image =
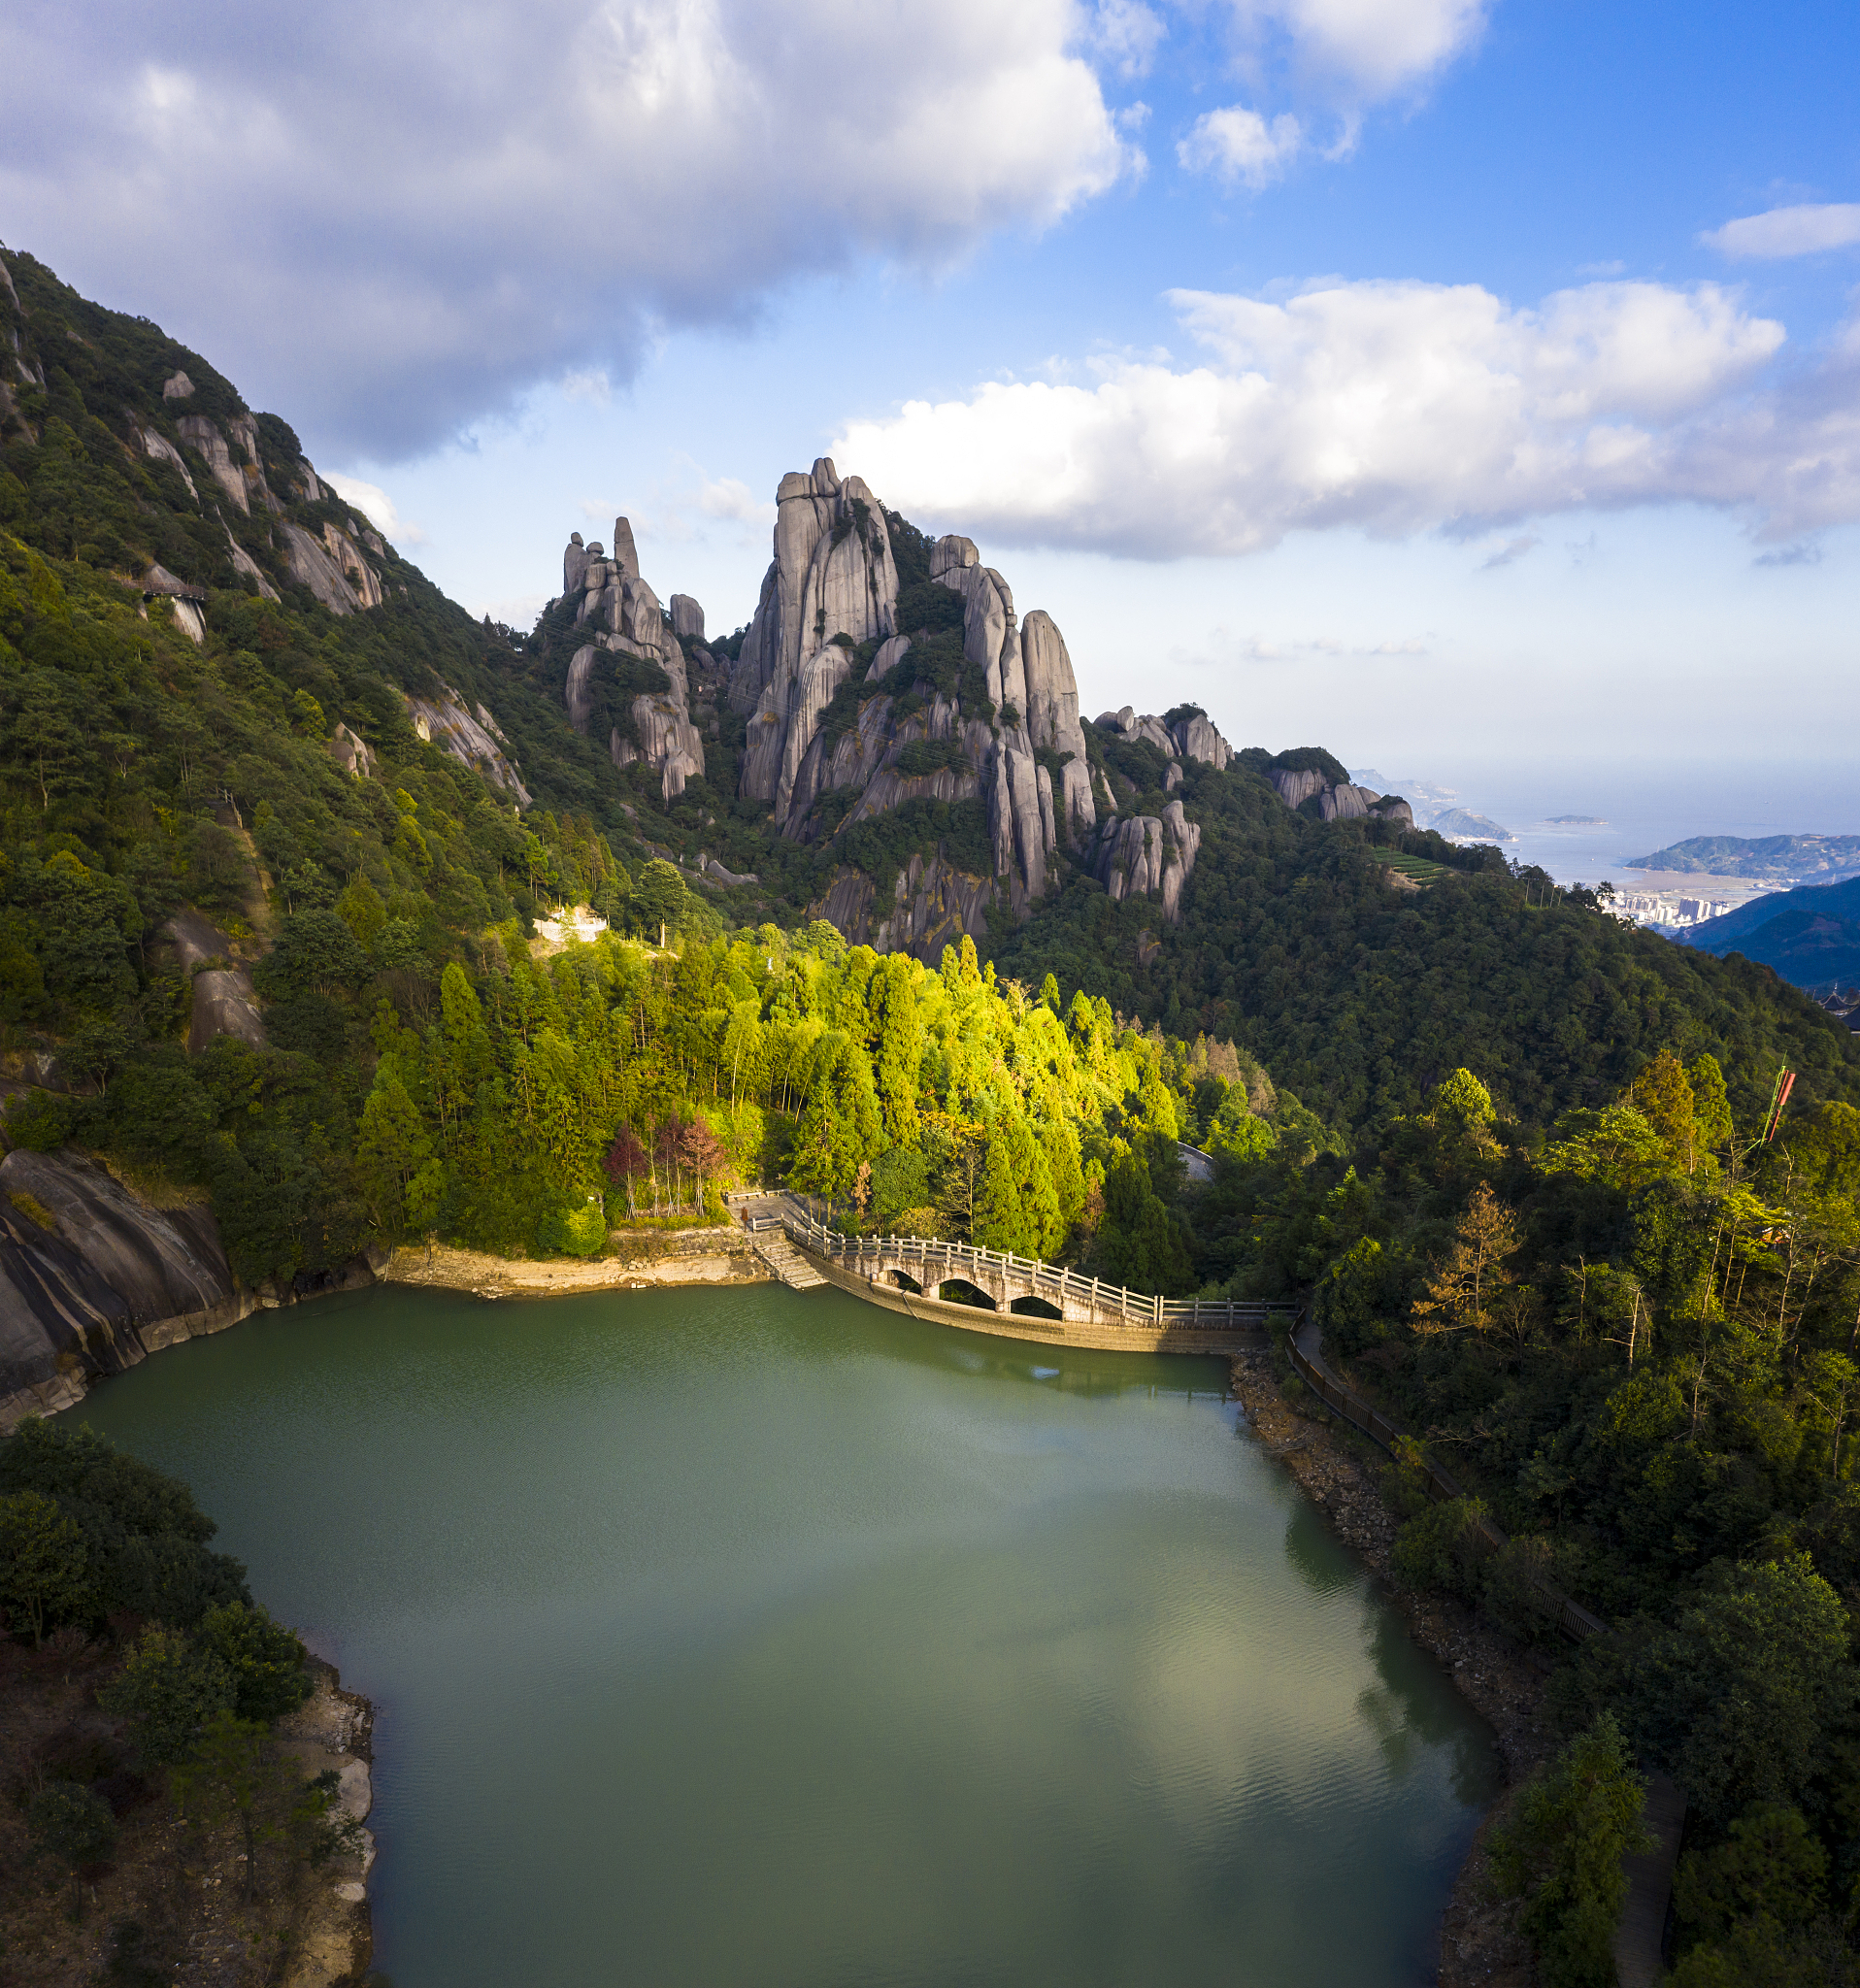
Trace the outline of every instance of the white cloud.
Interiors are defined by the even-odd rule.
[[[547,378],[628,377],[649,341],[668,326],[743,321],[785,282],[875,256],[942,267],[1001,228],[1049,225],[1135,166],[1078,37],[1075,0],[535,0],[519,9],[496,0],[327,0],[311,34],[294,13],[183,0],[154,11],[123,0],[87,8],[0,10],[0,72],[8,82],[0,189],[8,233],[88,292],[125,302],[199,342],[260,405],[275,396],[319,448],[415,453]],[[1141,59],[1150,28],[1130,4],[1098,17],[1129,63]],[[111,49],[110,79],[98,82],[97,47]]]
[[[1196,365],[1116,355],[1074,378],[982,383],[965,400],[909,403],[893,417],[849,422],[831,446],[834,458],[918,520],[1019,545],[1088,547],[1148,558],[1268,548],[1292,531],[1346,527],[1388,538],[1440,528],[1460,536],[1561,512],[1693,501],[1742,510],[1762,538],[1783,539],[1860,515],[1860,320],[1813,361],[1777,383],[1764,370],[1786,335],[1722,286],[1607,282],[1561,291],[1522,310],[1475,285],[1335,281],[1281,299],[1179,291],[1170,299],[1206,356]]]
[[[1150,70],[1156,50],[1168,32],[1163,19],[1141,0],[1100,0],[1087,31],[1087,40],[1097,54],[1128,81],[1141,77]]]
[[[1732,220],[1701,236],[1702,242],[1729,257],[1775,259],[1792,257],[1860,244],[1860,203],[1793,205]]]
[[[1241,181],[1256,190],[1280,175],[1303,146],[1303,131],[1297,117],[1285,113],[1269,123],[1258,112],[1235,105],[1203,115],[1177,148],[1179,161],[1184,170],[1210,172],[1229,185]]]
[[[1279,50],[1303,78],[1306,88],[1324,88],[1356,105],[1376,103],[1416,88],[1476,44],[1486,25],[1487,0],[1231,0],[1236,27],[1248,49]]]
[[[548,597],[542,594],[524,594],[501,599],[481,599],[472,604],[471,611],[478,615],[525,633],[532,629],[543,609],[548,605]]]
[[[1178,159],[1184,171],[1212,173],[1229,186],[1241,182],[1255,190],[1281,176],[1290,160],[1311,145],[1312,113],[1321,111],[1336,119],[1336,137],[1321,149],[1333,161],[1354,152],[1367,108],[1421,89],[1439,71],[1474,46],[1484,28],[1488,0],[1228,0],[1242,69],[1260,90],[1274,82],[1305,114],[1269,114],[1238,104],[1204,114],[1178,146]]]
[[[380,485],[342,474],[318,471],[319,478],[342,497],[345,502],[367,517],[386,539],[400,547],[418,547],[429,543],[427,532],[417,524],[400,519],[394,502]]]
[[[715,518],[773,524],[777,508],[772,504],[758,500],[745,483],[735,479],[724,478],[705,481],[700,490],[699,507],[704,514]]]

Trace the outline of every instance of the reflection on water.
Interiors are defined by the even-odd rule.
[[[505,1984],[1013,1984],[1013,1988],[1412,1982],[1423,1978],[1438,1910],[1493,1777],[1490,1741],[1331,1534],[1244,1428],[1217,1361],[1100,1353],[970,1336],[823,1294],[759,1288],[619,1294],[492,1308],[443,1294],[377,1291],[266,1317],[165,1354],[103,1388],[79,1413],[193,1483],[263,1595],[378,1701],[378,1954],[399,1988]]]

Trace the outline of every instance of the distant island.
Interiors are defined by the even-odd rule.
[[[1436,833],[1448,838],[1468,841],[1508,842],[1516,840],[1511,831],[1482,814],[1461,808],[1450,808],[1436,813],[1430,825]]]
[[[1627,862],[1625,868],[1681,873],[1701,873],[1784,884],[1811,881],[1829,882],[1860,873],[1860,836],[1782,835],[1754,840],[1732,837],[1697,837]]]
[[[1547,826],[1597,827],[1610,825],[1606,818],[1583,814],[1567,813],[1547,818]]]

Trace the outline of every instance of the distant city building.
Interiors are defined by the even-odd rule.
[[[1692,896],[1676,893],[1615,893],[1611,908],[1615,916],[1636,924],[1671,928],[1689,928],[1702,925],[1732,911],[1745,899]]]

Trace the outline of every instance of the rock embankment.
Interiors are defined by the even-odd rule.
[[[462,1290],[486,1299],[576,1294],[598,1290],[642,1289],[656,1285],[729,1284],[770,1281],[769,1273],[754,1254],[745,1234],[734,1226],[722,1225],[692,1230],[616,1230],[610,1239],[612,1253],[586,1261],[557,1259],[515,1260],[445,1245],[408,1245],[396,1250],[379,1274],[381,1281]]]
[[[1553,1749],[1555,1742],[1544,1714],[1544,1673],[1527,1652],[1476,1611],[1447,1597],[1417,1593],[1391,1582],[1391,1558],[1398,1522],[1380,1496],[1381,1464],[1366,1443],[1328,1422],[1293,1410],[1276,1376],[1271,1351],[1236,1355],[1231,1367],[1233,1387],[1257,1436],[1326,1514],[1341,1538],[1385,1584],[1417,1641],[1447,1669],[1456,1689],[1493,1728],[1509,1789],[1488,1814],[1462,1869],[1442,1922],[1440,1988],[1528,1988],[1537,1978],[1532,1954],[1516,1933],[1514,1905],[1490,1901],[1486,1839],[1509,1809],[1510,1794]]]
[[[357,1852],[338,1856],[312,1876],[313,1889],[293,1933],[291,1959],[283,1978],[284,1988],[341,1988],[367,1978],[372,1955],[372,1924],[366,1883],[376,1856],[374,1839],[363,1826],[372,1808],[372,1739],[374,1707],[364,1696],[343,1690],[336,1668],[318,1659],[311,1660],[316,1688],[304,1706],[279,1723],[277,1736],[309,1778],[333,1771],[337,1775],[337,1810],[360,1830]]]
[[[28,1415],[52,1413],[76,1404],[98,1377],[126,1370],[162,1347],[232,1325],[256,1310],[290,1303],[312,1291],[247,1289],[233,1277],[213,1213],[203,1203],[158,1208],[76,1150],[40,1153],[21,1148],[0,1159],[0,1435]],[[369,1265],[359,1258],[340,1276],[316,1285],[316,1293],[369,1282]]]

